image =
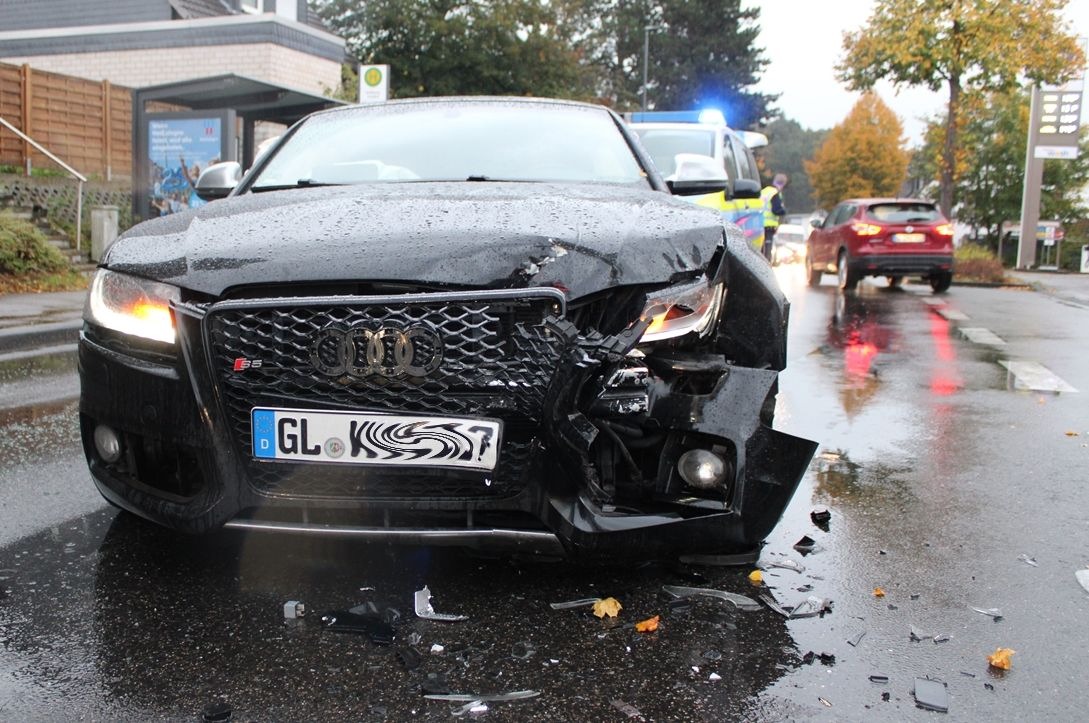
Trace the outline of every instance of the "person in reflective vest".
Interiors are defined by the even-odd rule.
[[[772,183],[761,190],[761,199],[763,207],[764,233],[764,240],[763,251],[766,258],[770,261],[772,257],[773,238],[782,219],[786,215],[786,211],[781,192],[788,182],[787,175],[779,173],[774,176]]]

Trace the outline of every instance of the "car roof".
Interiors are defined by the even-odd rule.
[[[482,104],[494,104],[550,106],[589,109],[613,113],[611,109],[603,105],[564,99],[530,97],[522,96],[427,96],[392,100],[373,105],[379,107],[423,105],[430,104],[455,105]],[[315,112],[312,116],[340,113],[348,113],[369,107],[365,104],[354,104]]]
[[[897,203],[924,204],[937,206],[936,202],[930,200],[924,199],[904,197],[874,197],[870,198],[858,198],[846,199],[842,202],[853,203],[863,205],[873,205]]]

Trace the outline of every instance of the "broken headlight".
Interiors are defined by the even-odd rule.
[[[173,286],[107,270],[101,268],[93,279],[83,318],[92,324],[125,334],[170,344],[175,343],[175,330],[169,304],[180,299],[179,289]]]
[[[697,281],[670,287],[648,295],[642,317],[650,320],[650,325],[642,337],[640,343],[650,342],[673,338],[692,333],[704,335],[713,327],[719,313],[723,292],[723,283],[711,284],[704,276]]]

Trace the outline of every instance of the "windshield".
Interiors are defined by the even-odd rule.
[[[941,214],[934,205],[923,203],[908,203],[898,202],[892,203],[875,204],[869,207],[868,214],[872,219],[890,223],[915,223],[936,221],[942,219]]]
[[[612,117],[604,109],[564,105],[471,100],[397,104],[364,107],[313,116],[296,129],[252,183],[253,190],[301,185],[420,181],[544,181],[637,184],[649,186],[645,174]]]
[[[675,159],[676,154],[687,153],[715,157],[715,131],[697,128],[689,129],[659,129],[632,127],[660,173],[666,178],[676,173]]]

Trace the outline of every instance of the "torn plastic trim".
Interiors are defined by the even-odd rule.
[[[468,616],[457,614],[440,613],[435,611],[431,603],[431,594],[428,586],[425,585],[422,589],[414,592],[414,605],[415,613],[419,618],[429,620],[443,622],[460,622],[468,620]]]
[[[508,547],[513,550],[546,555],[564,555],[564,548],[556,535],[550,532],[493,528],[469,529],[465,528],[443,529],[398,528],[371,527],[309,523],[290,523],[235,519],[227,522],[225,528],[277,532],[314,534],[335,537],[347,537],[377,542],[439,546],[466,546],[479,545],[494,549]]]

